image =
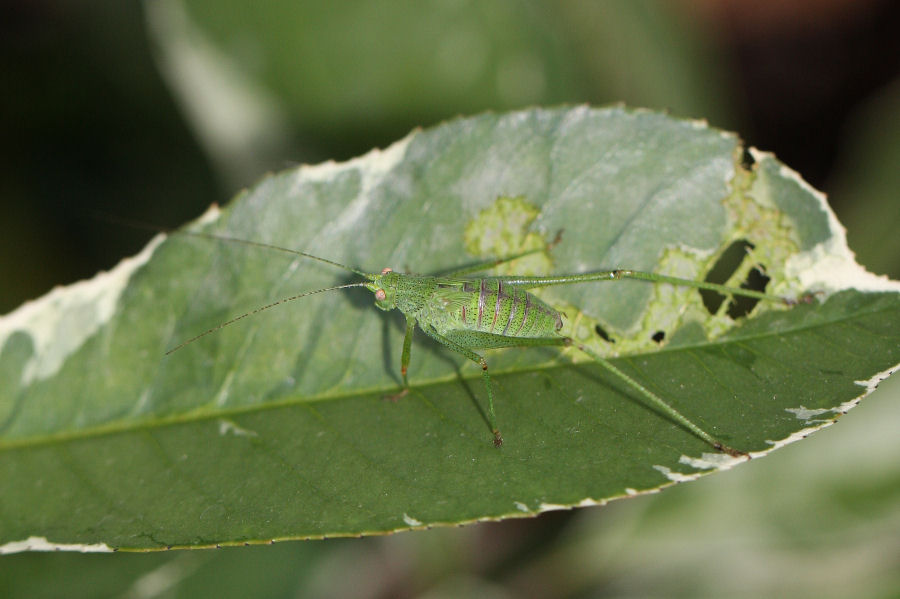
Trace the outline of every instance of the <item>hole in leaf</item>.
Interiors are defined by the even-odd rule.
[[[748,171],[752,170],[752,169],[756,162],[754,158],[746,146],[742,150],[741,160],[740,158],[741,167]]]
[[[595,332],[605,341],[611,343],[616,343],[603,328],[599,324],[595,326]]]
[[[753,298],[737,296],[733,298],[727,312],[732,319],[736,319],[748,315],[760,300]],[[741,288],[764,291],[770,279],[757,268],[753,268],[749,273],[745,281],[741,284]]]
[[[725,250],[707,275],[705,281],[710,283],[723,284],[735,273],[746,256],[747,251],[754,246],[745,240],[739,240],[734,242]],[[715,314],[726,297],[718,292],[707,290],[700,290],[704,305],[711,314]]]
[[[662,343],[662,342],[665,338],[665,332],[663,331],[657,331],[651,336],[652,340],[658,344]]]
[[[732,243],[723,253],[708,274],[705,280],[710,283],[723,284],[736,272],[745,258],[748,251],[754,247],[751,243],[745,240],[739,240]],[[734,319],[747,315],[755,306],[759,300],[745,297],[733,297],[728,309],[728,315]],[[763,274],[759,269],[754,268],[749,273],[745,281],[740,284],[741,288],[764,291],[770,279]],[[726,296],[711,290],[700,290],[704,305],[710,314],[715,314],[719,309]]]

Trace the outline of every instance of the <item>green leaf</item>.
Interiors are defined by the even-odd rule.
[[[720,454],[653,409],[599,366],[570,352],[547,348],[487,351],[505,443],[497,450],[486,422],[481,370],[417,334],[413,345],[410,394],[393,403],[383,397],[398,390],[403,316],[374,309],[369,291],[353,289],[313,295],[241,320],[166,356],[165,351],[217,324],[281,298],[360,278],[324,264],[260,248],[179,235],[156,238],[141,255],[90,281],[59,289],[0,320],[0,549],[7,552],[37,547],[155,549],[373,533],[516,516],[643,493],[741,462]],[[547,288],[540,297],[566,312],[566,333],[586,343],[724,442],[758,456],[834,421],[900,362],[898,285],[867,274],[852,261],[842,231],[821,196],[771,156],[752,150],[745,155],[736,136],[645,111],[579,108],[482,115],[413,134],[389,148],[346,163],[303,167],[267,177],[223,210],[212,209],[193,229],[290,247],[369,271],[441,272],[541,244],[563,229],[562,241],[549,255],[531,256],[509,267],[519,274],[568,273],[623,267],[701,279],[733,243],[746,242],[729,284],[737,284],[754,268],[765,270],[773,293],[795,297],[815,291],[816,303],[789,307],[758,304],[749,316],[729,317],[727,302],[711,313],[698,291],[634,281]]]

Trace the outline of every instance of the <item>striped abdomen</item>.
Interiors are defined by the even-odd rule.
[[[470,300],[459,308],[458,319],[461,328],[513,337],[546,337],[554,334],[562,328],[562,321],[559,313],[526,290],[510,285],[506,285],[499,279],[487,278],[464,282],[462,291],[471,294]]]

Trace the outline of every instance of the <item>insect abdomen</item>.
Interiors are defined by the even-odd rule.
[[[459,318],[461,325],[466,329],[513,337],[546,337],[555,334],[562,326],[562,320],[558,312],[527,291],[511,285],[504,285],[502,280],[488,278],[464,283],[463,291],[471,293],[471,300],[460,308]]]

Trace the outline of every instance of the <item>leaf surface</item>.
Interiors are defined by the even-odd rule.
[[[0,543],[5,552],[47,544],[72,549],[155,549],[373,533],[538,513],[645,492],[736,464],[651,408],[602,368],[568,349],[511,349],[486,352],[495,386],[497,417],[506,441],[500,450],[492,446],[479,367],[416,335],[410,368],[411,394],[393,403],[383,397],[398,390],[403,316],[374,309],[371,292],[355,289],[317,294],[244,318],[165,357],[167,349],[228,319],[285,297],[361,279],[352,273],[284,253],[181,235],[156,239],[141,255],[91,281],[54,291],[0,320]],[[738,138],[698,123],[642,111],[580,108],[534,110],[456,120],[346,163],[303,167],[268,176],[221,211],[212,210],[190,229],[300,249],[372,273],[386,267],[420,273],[445,272],[492,257],[541,246],[562,229],[562,241],[551,251],[508,264],[504,274],[564,274],[611,268],[629,268],[702,279],[735,242],[745,242],[728,284],[738,284],[755,268],[770,278],[767,290],[792,298],[815,291],[817,302],[792,307],[758,304],[749,316],[729,317],[727,303],[711,310],[696,290],[633,281],[583,284],[539,290],[540,297],[566,313],[566,333],[586,343],[722,441],[757,456],[836,420],[900,361],[900,298],[896,284],[872,277],[856,266],[824,198],[768,154],[742,151]]]

